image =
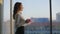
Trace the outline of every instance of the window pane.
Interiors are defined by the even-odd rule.
[[[4,4],[3,11],[3,18],[2,29],[2,34],[10,34],[10,0],[4,0]]]
[[[49,5],[49,0],[12,0],[13,4],[12,2],[12,7],[14,11],[14,4],[17,2],[22,2],[24,8],[23,11],[22,16],[23,16],[25,20],[29,18],[33,21],[32,22],[30,25],[26,26],[25,27],[25,31],[24,29],[25,32],[23,33],[28,34],[46,34],[50,33],[50,18]],[[12,10],[12,12],[13,12],[13,11]]]
[[[60,0],[53,0],[52,3],[52,12],[53,24],[53,28],[52,26],[53,32],[55,34],[60,34],[60,1],[59,3]]]

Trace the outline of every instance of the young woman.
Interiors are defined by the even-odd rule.
[[[21,2],[16,2],[14,6],[13,17],[13,18],[15,21],[15,34],[24,34],[24,24],[29,22],[31,20],[24,20],[22,16],[23,6]]]

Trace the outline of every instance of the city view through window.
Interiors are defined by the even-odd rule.
[[[29,25],[28,26],[25,26],[24,34],[50,34],[50,7],[49,7],[49,0],[12,0],[12,13],[13,13],[13,8],[14,8],[14,5],[16,2],[22,2],[24,9],[23,9],[23,12],[22,15],[24,17],[24,19],[27,19],[30,18],[32,20],[32,23]],[[52,0],[52,34],[60,34],[60,10],[59,9],[60,9],[59,5],[60,6],[60,0]],[[3,27],[4,30],[3,31],[6,32],[5,34],[10,31],[8,31],[10,29],[10,26],[9,25],[10,25],[10,21],[9,20],[10,20],[10,4],[7,3],[10,3],[10,0],[7,0],[7,1],[4,0],[5,3],[4,3],[4,22],[6,22],[4,23],[6,26]],[[9,24],[7,27],[7,23]],[[8,8],[7,6],[9,6]],[[7,9],[5,9],[6,7]],[[9,17],[8,19],[7,17]],[[12,14],[12,15],[14,15]],[[6,4],[6,5],[5,4]],[[9,22],[9,23],[8,23]],[[6,23],[6,24],[5,23]],[[4,29],[5,28],[5,29]],[[8,29],[8,30],[7,30]],[[13,30],[13,29],[12,29]]]

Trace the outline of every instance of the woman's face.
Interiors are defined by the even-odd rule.
[[[23,11],[23,5],[20,6],[20,11]]]

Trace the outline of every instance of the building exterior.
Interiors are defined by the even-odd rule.
[[[48,22],[44,23],[32,23],[32,24],[25,27],[25,32],[23,33],[28,34],[50,34],[50,25],[49,24],[51,23],[46,23]],[[53,34],[60,34],[60,26],[59,28],[60,24],[59,26],[60,23],[53,23],[52,29],[53,31],[52,30]]]
[[[57,13],[56,16],[56,21],[59,22],[60,22],[60,13]]]
[[[32,18],[30,19],[34,22],[44,23],[45,22],[49,22],[49,19],[47,18]]]
[[[42,25],[47,25],[49,24],[37,23],[33,23],[30,25],[25,27],[25,34],[47,34],[50,33],[49,28],[48,26],[47,29],[45,29],[47,28]],[[47,33],[47,32],[48,32],[49,33]]]

